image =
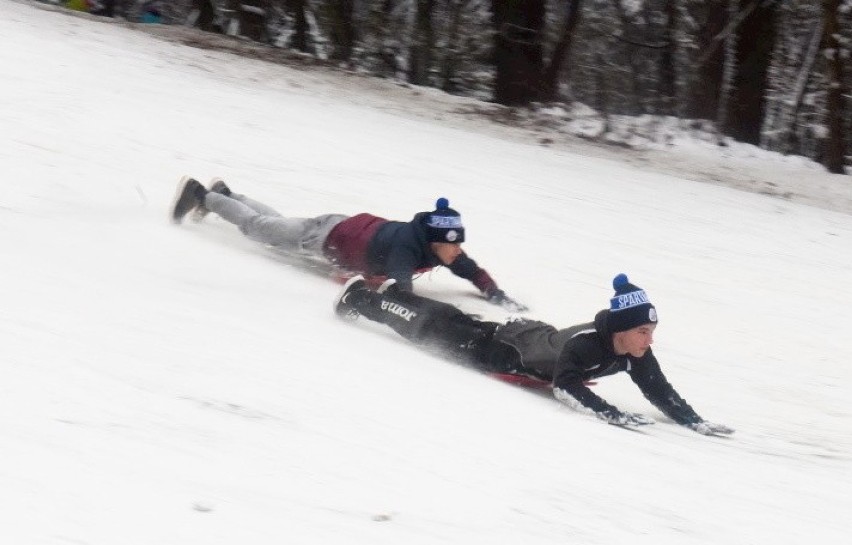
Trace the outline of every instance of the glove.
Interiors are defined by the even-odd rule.
[[[735,430],[726,426],[702,420],[696,423],[688,424],[689,428],[703,435],[729,435],[734,434]]]
[[[622,412],[615,410],[607,410],[595,413],[597,417],[607,422],[608,424],[620,426],[634,426],[651,425],[655,423],[654,420],[644,415],[637,413]]]
[[[489,302],[501,306],[506,310],[513,313],[522,312],[529,310],[527,306],[514,300],[506,295],[504,291],[498,288],[492,288],[486,292],[486,297]]]

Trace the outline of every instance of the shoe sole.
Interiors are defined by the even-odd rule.
[[[180,200],[184,193],[185,189],[189,182],[193,180],[192,176],[185,175],[179,181],[176,192],[172,201],[170,209],[171,223],[178,224],[182,223],[183,216],[177,217],[177,213],[176,208]]]
[[[344,285],[340,291],[333,305],[333,312],[339,317],[343,319],[357,319],[357,313],[354,318],[350,318],[349,312],[341,313],[338,308],[344,296],[352,285],[358,282],[364,282],[365,278],[361,275],[357,275],[350,278]]]
[[[377,293],[382,294],[383,294],[392,286],[396,284],[396,280],[391,278],[390,278],[381,283],[383,284],[381,284],[377,289]]]

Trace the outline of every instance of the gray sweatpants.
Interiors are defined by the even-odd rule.
[[[237,226],[248,238],[289,252],[306,254],[324,258],[323,245],[328,235],[334,227],[349,216],[338,214],[326,214],[311,218],[292,218],[283,216],[271,207],[242,195],[233,193],[229,196],[210,192],[205,197],[204,206],[227,221]]]

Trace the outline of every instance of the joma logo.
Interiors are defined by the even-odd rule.
[[[381,301],[381,308],[382,310],[398,316],[402,318],[407,321],[411,321],[415,317],[417,316],[417,313],[411,310],[396,303],[385,301]]]

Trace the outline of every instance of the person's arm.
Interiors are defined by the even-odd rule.
[[[527,306],[507,296],[505,292],[497,286],[496,282],[485,269],[479,267],[477,263],[464,252],[448,267],[455,275],[468,280],[476,286],[489,302],[498,305],[511,312],[522,312],[528,310]]]
[[[586,386],[585,381],[595,377],[602,365],[609,365],[604,351],[590,338],[574,337],[563,348],[556,366],[553,383],[554,397],[574,409],[593,413],[597,417],[611,424],[625,426],[633,426],[653,424],[652,420],[640,414],[624,412],[607,402]]]
[[[663,373],[657,360],[650,348],[643,357],[635,361],[628,373],[646,398],[663,413],[677,423],[683,425],[703,434],[731,434],[734,430],[722,425],[705,421],[670,384]]]

